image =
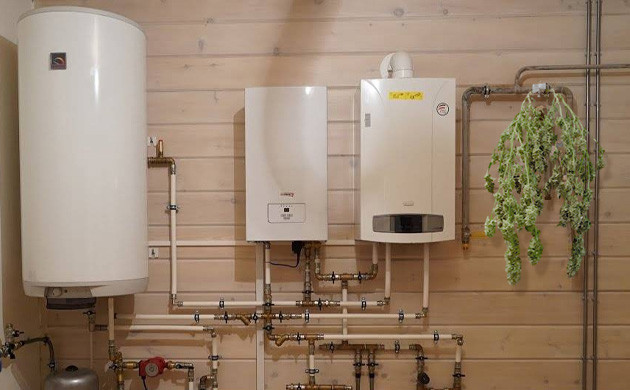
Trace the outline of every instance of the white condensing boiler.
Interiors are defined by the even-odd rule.
[[[32,296],[47,296],[49,304],[77,303],[87,298],[135,293],[145,290],[148,276],[146,171],[147,167],[145,77],[145,36],[137,24],[123,17],[106,12],[76,7],[39,8],[26,14],[18,22],[19,56],[20,143],[23,276],[25,292]]]
[[[362,80],[355,102],[356,143],[360,156],[360,165],[355,179],[357,188],[355,210],[358,228],[357,239],[369,241],[396,243],[423,243],[455,239],[455,80],[446,78],[411,78],[413,69],[397,67],[395,54],[392,62],[393,78]]]
[[[245,114],[246,130],[245,138],[246,160],[246,240],[251,241],[327,241],[327,92],[325,87],[271,87],[249,88],[245,90]]]

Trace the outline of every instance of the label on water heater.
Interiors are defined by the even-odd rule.
[[[305,223],[305,203],[270,203],[268,206],[268,223]]]

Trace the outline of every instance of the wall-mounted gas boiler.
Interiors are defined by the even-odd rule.
[[[328,236],[327,199],[327,91],[325,87],[306,86],[302,87],[271,87],[247,88],[245,92],[245,112],[246,188],[246,241],[326,241]]]
[[[357,189],[355,207],[358,240],[397,243],[419,243],[452,240],[455,234],[455,80],[446,78],[411,78],[413,70],[406,69],[394,74],[394,78],[362,80],[355,101],[355,145],[360,161],[355,177]]]

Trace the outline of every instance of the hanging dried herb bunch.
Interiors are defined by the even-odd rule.
[[[544,200],[555,193],[563,202],[560,212],[559,226],[569,227],[572,235],[572,248],[567,267],[567,276],[572,277],[579,271],[584,253],[584,235],[592,225],[588,217],[592,194],[589,184],[595,177],[596,169],[603,168],[603,152],[601,148],[596,167],[591,162],[588,151],[588,134],[579,119],[566,102],[563,95],[551,91],[551,103],[545,107],[535,107],[532,92],[525,98],[520,111],[509,126],[502,134],[492,155],[485,178],[486,188],[494,197],[494,206],[491,215],[487,217],[485,224],[485,234],[491,238],[499,228],[507,246],[505,255],[507,279],[510,284],[515,284],[520,280],[521,268],[519,232],[525,230],[531,235],[527,252],[530,263],[537,265],[544,251],[536,221],[543,208]],[[490,169],[497,164],[498,178],[490,176]]]

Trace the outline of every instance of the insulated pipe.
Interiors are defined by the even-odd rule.
[[[177,301],[177,246],[176,223],[177,204],[176,203],[176,164],[173,158],[164,156],[164,145],[163,140],[159,140],[156,146],[156,156],[148,158],[148,168],[163,167],[169,167],[169,204],[167,208],[169,211],[169,239],[171,262],[171,283],[170,298],[171,304],[175,305]]]
[[[177,274],[178,267],[177,266],[177,220],[176,222],[177,214],[176,191],[176,174],[175,170],[172,170],[170,175],[170,202],[169,206],[170,220],[170,246],[171,268],[171,294],[170,298],[172,303],[176,301],[177,293],[177,283],[178,279]]]
[[[116,314],[116,319],[121,320],[189,320],[198,323],[202,320],[225,321],[226,323],[229,321],[240,321],[245,325],[249,325],[253,315],[236,313],[237,314],[224,312],[224,314],[201,314],[197,313],[191,314]]]
[[[307,370],[309,377],[309,385],[314,385],[316,384],[315,375],[317,371],[315,367],[315,344],[314,340],[309,340],[308,364],[308,370]]]
[[[116,330],[123,331],[135,332],[148,331],[170,331],[193,332],[208,332],[212,331],[212,327],[205,326],[171,325],[128,325],[126,326],[118,326]]]
[[[398,313],[307,313],[292,313],[282,314],[284,320],[290,320],[305,319],[307,316],[309,320],[316,319],[394,319],[403,320],[408,316],[402,311]],[[197,319],[202,320],[210,320],[225,321],[225,314],[133,314],[117,314],[116,319],[125,321],[138,320],[180,321],[185,320],[196,321]],[[263,313],[240,314],[227,313],[229,319],[237,320],[243,317],[251,320],[255,314],[261,318],[265,318],[267,314]],[[279,314],[273,313],[271,319],[279,319]]]
[[[202,308],[215,308],[219,309],[231,307],[246,308],[253,308],[264,305],[264,301],[181,301],[177,302],[177,307]],[[295,301],[293,305],[295,306]]]
[[[434,334],[351,334],[347,335],[333,334],[321,334],[321,340],[338,341],[346,339],[349,340],[429,340],[438,341],[442,336],[436,333]],[[456,335],[448,335],[450,340],[452,338],[454,339]]]
[[[211,343],[212,352],[211,358],[212,362],[212,390],[218,390],[218,363],[219,359],[218,350],[218,342],[216,333],[212,333],[212,345]]]
[[[422,245],[424,250],[423,257],[423,312],[428,311],[429,305],[429,245],[430,244],[426,243]]]
[[[349,334],[348,333],[348,325],[347,320],[348,310],[347,306],[343,306],[342,309],[342,333],[345,335]],[[343,280],[342,285],[342,302],[347,302],[348,300],[348,282]]]
[[[385,274],[385,283],[384,300],[389,303],[391,296],[391,244],[386,242],[385,249],[385,269],[386,267]],[[377,245],[375,242],[373,245],[373,253],[377,249]]]

